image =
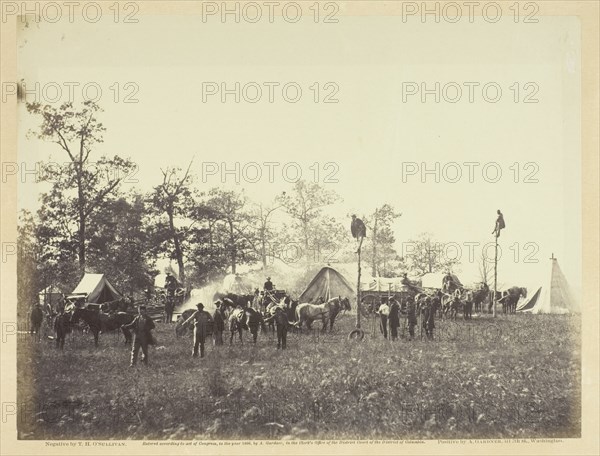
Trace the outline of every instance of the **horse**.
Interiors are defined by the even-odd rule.
[[[98,346],[99,333],[121,329],[125,337],[125,344],[131,343],[132,337],[130,330],[121,327],[124,325],[131,323],[136,316],[123,312],[119,312],[112,314],[108,314],[88,309],[76,308],[71,315],[70,322],[72,324],[76,323],[79,319],[83,320],[89,327],[93,334],[95,346]]]
[[[526,299],[527,295],[527,288],[514,286],[504,292],[502,298],[498,301],[502,303],[503,312],[504,314],[511,313],[515,313],[517,304],[521,296]]]
[[[472,291],[473,299],[473,304],[475,312],[481,313],[482,309],[482,305],[485,300],[489,294],[489,288],[487,284],[483,283],[479,288]]]
[[[455,320],[458,314],[459,308],[463,307],[463,303],[460,299],[460,294],[456,292],[457,288],[453,294],[443,293],[443,296],[441,298],[442,316],[446,317],[449,313],[449,319]]]
[[[296,308],[296,322],[294,325],[298,328],[302,328],[303,323],[306,323],[307,328],[310,329],[313,321],[320,318],[323,324],[322,331],[326,331],[327,327],[327,323],[329,320],[329,329],[332,330],[335,319],[341,310],[351,310],[350,302],[348,298],[339,296],[331,299],[327,302],[319,305],[308,303],[299,304]]]
[[[213,302],[219,300],[223,302],[227,299],[233,302],[234,307],[239,305],[243,308],[250,307],[254,300],[254,294],[241,295],[233,293],[224,293],[216,292],[213,297]]]
[[[182,324],[189,319],[196,310],[197,309],[188,309],[183,311],[176,321],[176,325],[175,329],[176,337],[181,337],[187,334],[189,325],[185,326]]]
[[[35,332],[37,342],[42,337],[40,332],[42,323],[44,319],[44,314],[42,309],[40,305],[36,305],[31,309],[29,317],[31,326],[30,329],[30,333],[32,336]]]
[[[236,332],[239,334],[240,343],[243,343],[243,330],[249,330],[253,337],[253,343],[256,343],[258,334],[259,325],[264,333],[266,330],[265,322],[261,313],[252,307],[248,307],[244,309],[237,307],[239,308],[234,309],[229,316],[230,344],[231,345]]]

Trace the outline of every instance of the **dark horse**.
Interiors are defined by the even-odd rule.
[[[264,333],[266,330],[265,322],[261,313],[253,308],[248,307],[244,309],[237,308],[232,311],[229,317],[230,341],[230,345],[232,344],[236,332],[238,333],[240,341],[243,345],[243,329],[249,330],[253,337],[253,342],[256,343],[257,339],[259,326]]]
[[[254,300],[254,294],[242,295],[231,293],[222,293],[216,292],[213,297],[213,301],[222,300],[227,299],[233,302],[234,306],[240,305],[244,308],[251,306]]]
[[[475,312],[482,312],[482,305],[485,300],[488,296],[490,291],[487,284],[483,283],[476,289],[472,290],[473,302]]]
[[[131,333],[128,329],[122,328],[122,325],[129,324],[135,318],[134,315],[122,312],[118,312],[114,314],[108,314],[88,309],[82,309],[78,308],[74,310],[70,320],[71,324],[75,323],[80,319],[84,321],[89,327],[93,334],[94,338],[95,346],[98,346],[99,333],[121,329],[125,337],[125,343],[131,343],[132,338]]]
[[[527,288],[514,286],[504,292],[502,298],[498,301],[502,303],[503,312],[504,314],[511,313],[515,313],[517,304],[521,296],[526,299],[527,295]]]

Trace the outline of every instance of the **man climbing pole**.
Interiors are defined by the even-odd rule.
[[[505,223],[503,215],[501,211],[497,209],[497,217],[494,230],[492,233],[493,235],[494,233],[497,239],[500,235],[500,231],[505,228]]]
[[[358,248],[356,252],[358,253],[362,245],[363,240],[366,236],[366,227],[363,221],[359,218],[357,218],[355,214],[352,215],[351,230],[352,235],[357,241]]]

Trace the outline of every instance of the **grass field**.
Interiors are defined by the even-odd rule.
[[[271,335],[261,334],[255,347],[247,337],[244,345],[207,346],[207,357],[191,359],[192,337],[175,338],[173,325],[157,324],[158,345],[150,349],[150,366],[129,368],[129,348],[112,334],[100,335],[100,348],[94,348],[91,334],[73,334],[67,341],[64,352],[57,351],[50,339],[37,343],[24,335],[19,341],[19,389],[18,426],[20,439],[293,439],[342,439],[489,438],[580,437],[580,320],[575,317],[548,315],[481,316],[470,321],[436,321],[436,340],[385,341],[369,320],[363,323],[368,335],[360,342],[345,339],[354,324],[354,317],[345,314],[338,320],[332,334],[288,334],[288,350],[279,352]]]

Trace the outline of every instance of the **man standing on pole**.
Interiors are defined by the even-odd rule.
[[[505,228],[505,223],[504,218],[502,213],[498,208],[497,212],[497,216],[494,231],[491,233],[495,235],[495,248],[494,271],[494,291],[492,299],[493,305],[493,316],[496,317],[496,306],[497,284],[497,273],[498,251],[498,239],[500,235],[501,230]]]
[[[497,209],[497,219],[496,219],[494,231],[491,233],[496,235],[495,236],[497,239],[500,235],[500,231],[505,228],[505,223],[503,215],[501,211]]]

